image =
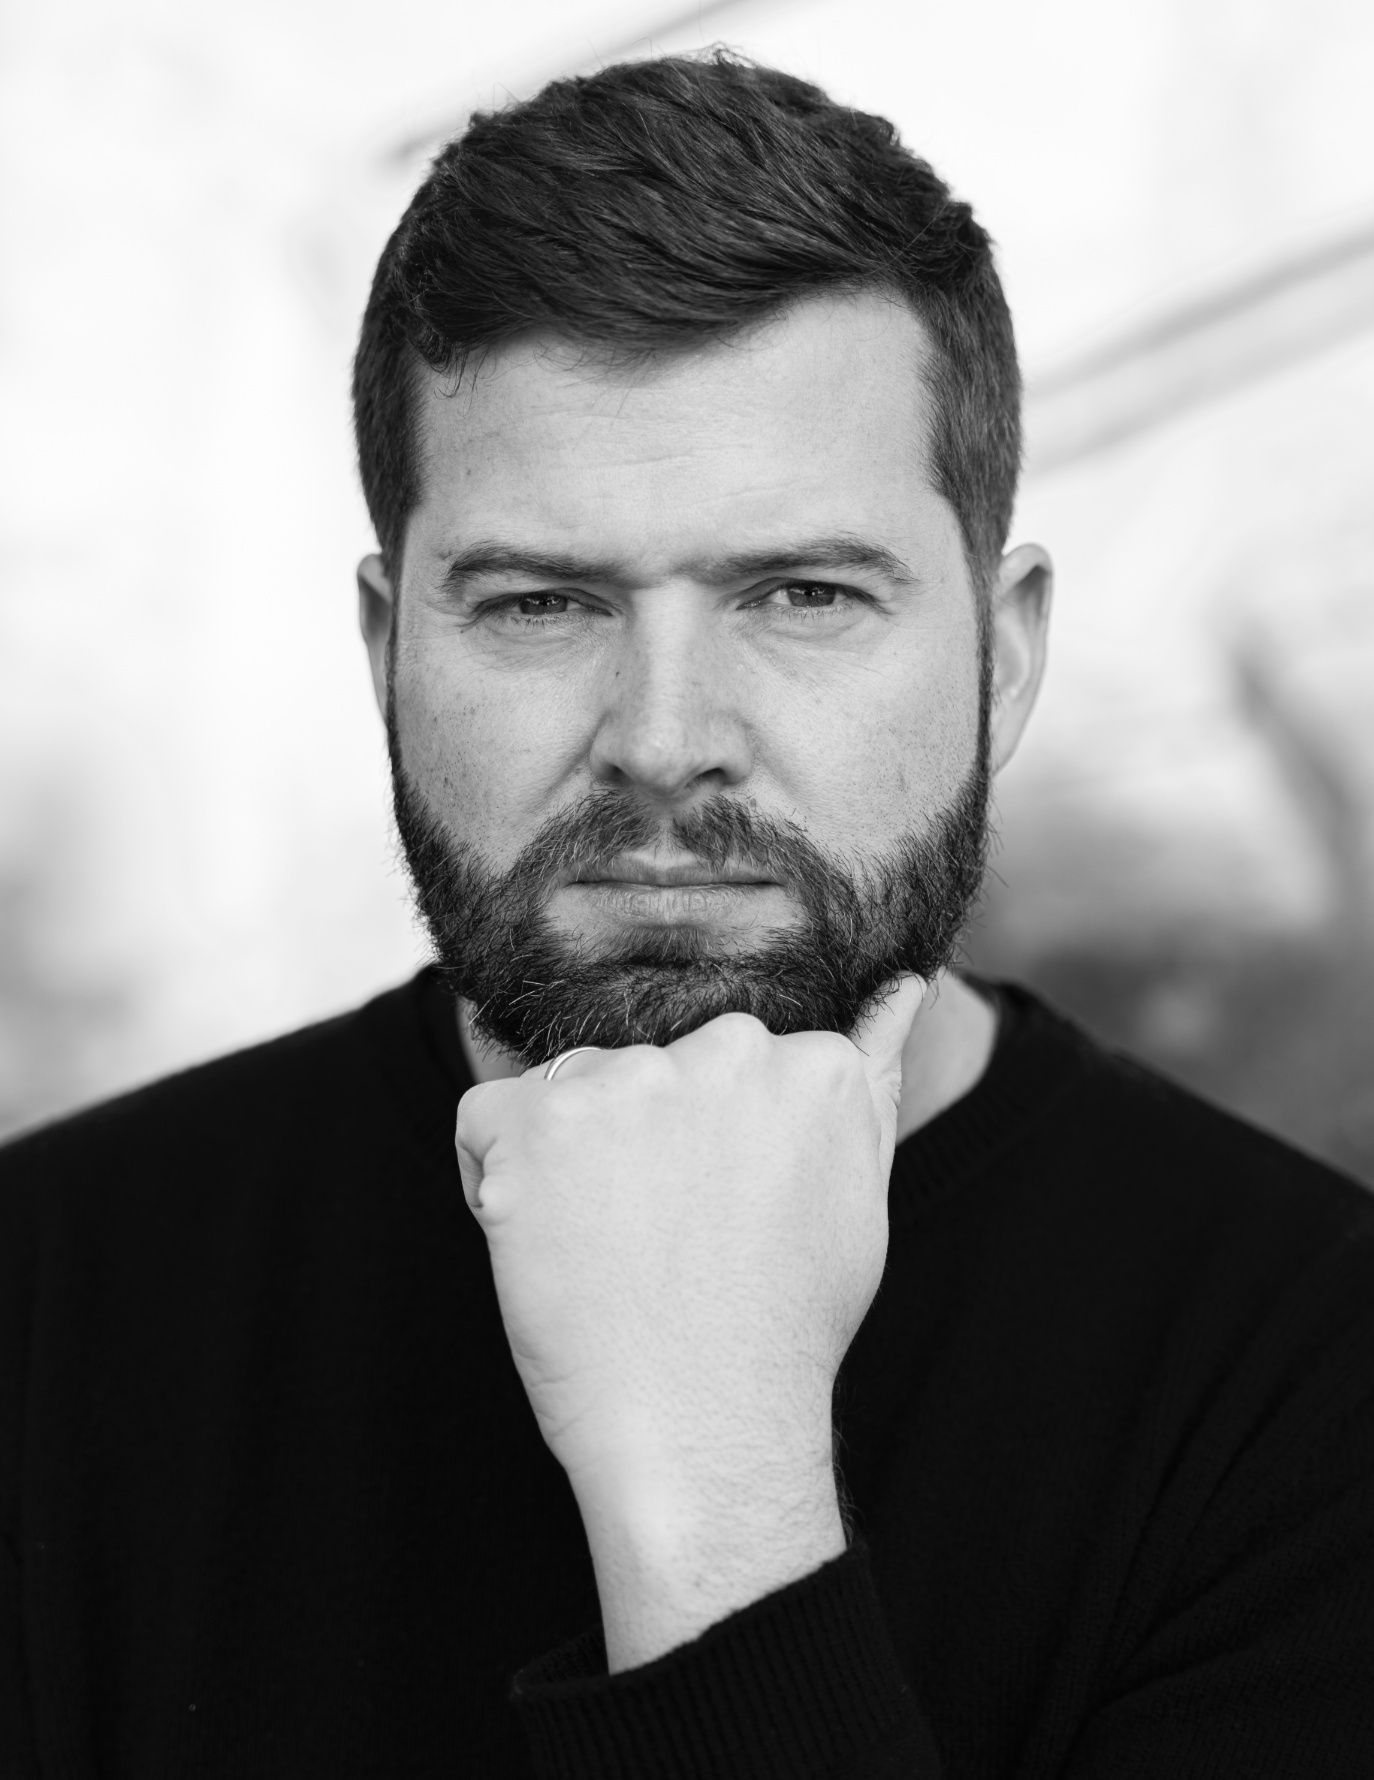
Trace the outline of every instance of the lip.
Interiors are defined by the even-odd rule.
[[[609,884],[637,888],[708,888],[776,885],[777,880],[751,868],[740,866],[707,867],[698,861],[660,862],[629,858],[573,876],[566,881],[575,884]]]

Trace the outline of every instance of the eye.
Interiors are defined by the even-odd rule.
[[[545,590],[521,595],[513,594],[483,601],[474,609],[473,620],[499,630],[533,632],[548,630],[560,632],[602,615],[600,608],[574,593]]]
[[[798,579],[776,584],[761,596],[750,602],[755,608],[766,612],[783,613],[799,618],[814,617],[818,619],[828,614],[852,613],[865,602],[865,596],[851,589],[825,582]]]
[[[788,605],[796,609],[816,609],[834,606],[841,599],[841,590],[825,584],[804,582],[793,582],[778,590],[786,596]]]

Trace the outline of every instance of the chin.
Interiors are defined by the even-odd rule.
[[[764,924],[756,922],[736,925],[714,921],[648,921],[610,922],[563,926],[554,923],[553,930],[566,945],[575,947],[585,958],[610,962],[689,962],[714,959],[746,959],[765,950],[792,931],[796,924]]]
[[[762,953],[781,936],[780,930],[751,926],[747,929],[729,928],[716,923],[679,921],[620,924],[567,932],[566,939],[588,962],[622,966],[681,966],[718,961],[746,961]]]

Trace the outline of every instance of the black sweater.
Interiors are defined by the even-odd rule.
[[[23,1139],[0,1154],[0,1776],[81,1780],[474,1775],[978,1780],[1369,1780],[1374,1774],[1374,1202],[1362,1189],[1097,1047],[1022,991],[1004,990],[1001,1040],[982,1083],[897,1150],[885,1283],[845,1363],[837,1393],[840,1464],[855,1534],[849,1553],[642,1669],[606,1678],[591,1566],[571,1490],[540,1438],[507,1350],[480,1230],[464,1206],[451,1145],[455,1104],[465,1081],[449,1008],[427,975],[355,1013],[177,1077]]]

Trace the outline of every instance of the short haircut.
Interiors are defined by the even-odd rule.
[[[1020,462],[1020,384],[1012,327],[987,233],[926,162],[906,150],[889,121],[836,104],[816,86],[717,49],[706,56],[637,61],[550,83],[533,99],[473,117],[465,133],[441,150],[381,255],[364,317],[352,384],[362,485],[387,567],[398,575],[406,523],[421,494],[416,416],[422,368],[457,374],[475,353],[540,329],[618,356],[679,350],[731,335],[810,295],[878,290],[904,298],[923,324],[933,349],[927,379],[933,399],[932,480],[956,514],[975,581],[985,587],[1006,542]]]

